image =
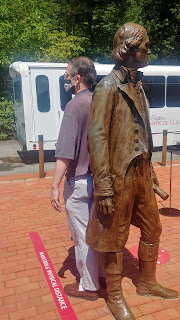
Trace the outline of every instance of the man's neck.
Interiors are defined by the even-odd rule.
[[[84,85],[84,84],[80,82],[78,86],[76,86],[75,91],[75,95],[84,90],[90,88]]]

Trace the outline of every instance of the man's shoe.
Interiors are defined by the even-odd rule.
[[[74,283],[72,284],[68,284],[64,286],[64,291],[66,295],[77,298],[81,298],[82,299],[94,301],[98,299],[98,294],[96,292],[92,291],[79,291],[79,285],[78,283]]]

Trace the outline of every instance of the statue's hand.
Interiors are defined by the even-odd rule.
[[[112,197],[104,196],[98,196],[98,204],[100,211],[104,213],[104,214],[108,214],[112,216],[114,211],[114,208],[113,201]]]

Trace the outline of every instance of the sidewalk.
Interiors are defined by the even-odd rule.
[[[49,171],[45,179],[39,179],[37,173],[0,177],[0,193],[1,197],[0,208],[0,320],[54,320],[61,319],[30,238],[29,233],[38,232],[63,286],[67,283],[75,282],[76,271],[74,260],[74,249],[67,223],[64,207],[62,213],[58,213],[52,208],[49,200],[53,173]],[[131,226],[130,235],[124,251],[123,291],[127,301],[137,320],[180,320],[180,300],[164,300],[159,298],[141,297],[136,294],[136,284],[138,275],[137,260],[132,257],[128,250],[139,243],[139,230]],[[157,278],[160,283],[177,290],[180,294],[180,216],[167,216],[161,215],[163,230],[160,247],[170,252],[170,260],[165,264],[157,265]],[[113,320],[114,318],[107,309],[105,299],[105,292],[102,292],[101,298],[94,302],[71,298],[69,300],[76,314],[78,320],[91,320],[95,319],[108,320]],[[172,176],[172,207],[180,210],[180,160],[173,161]],[[170,166],[162,167],[158,163],[154,163],[155,169],[159,179],[161,188],[169,193],[169,178]],[[158,208],[169,207],[169,200],[163,201],[157,195]],[[62,200],[62,192],[63,186],[61,186],[61,202]]]

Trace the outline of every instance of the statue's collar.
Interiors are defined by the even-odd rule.
[[[118,64],[116,64],[113,69],[113,73],[115,73],[119,79],[120,79],[121,83],[125,83],[130,82],[137,83],[137,82],[142,80],[143,76],[143,73],[139,71],[134,70]]]

